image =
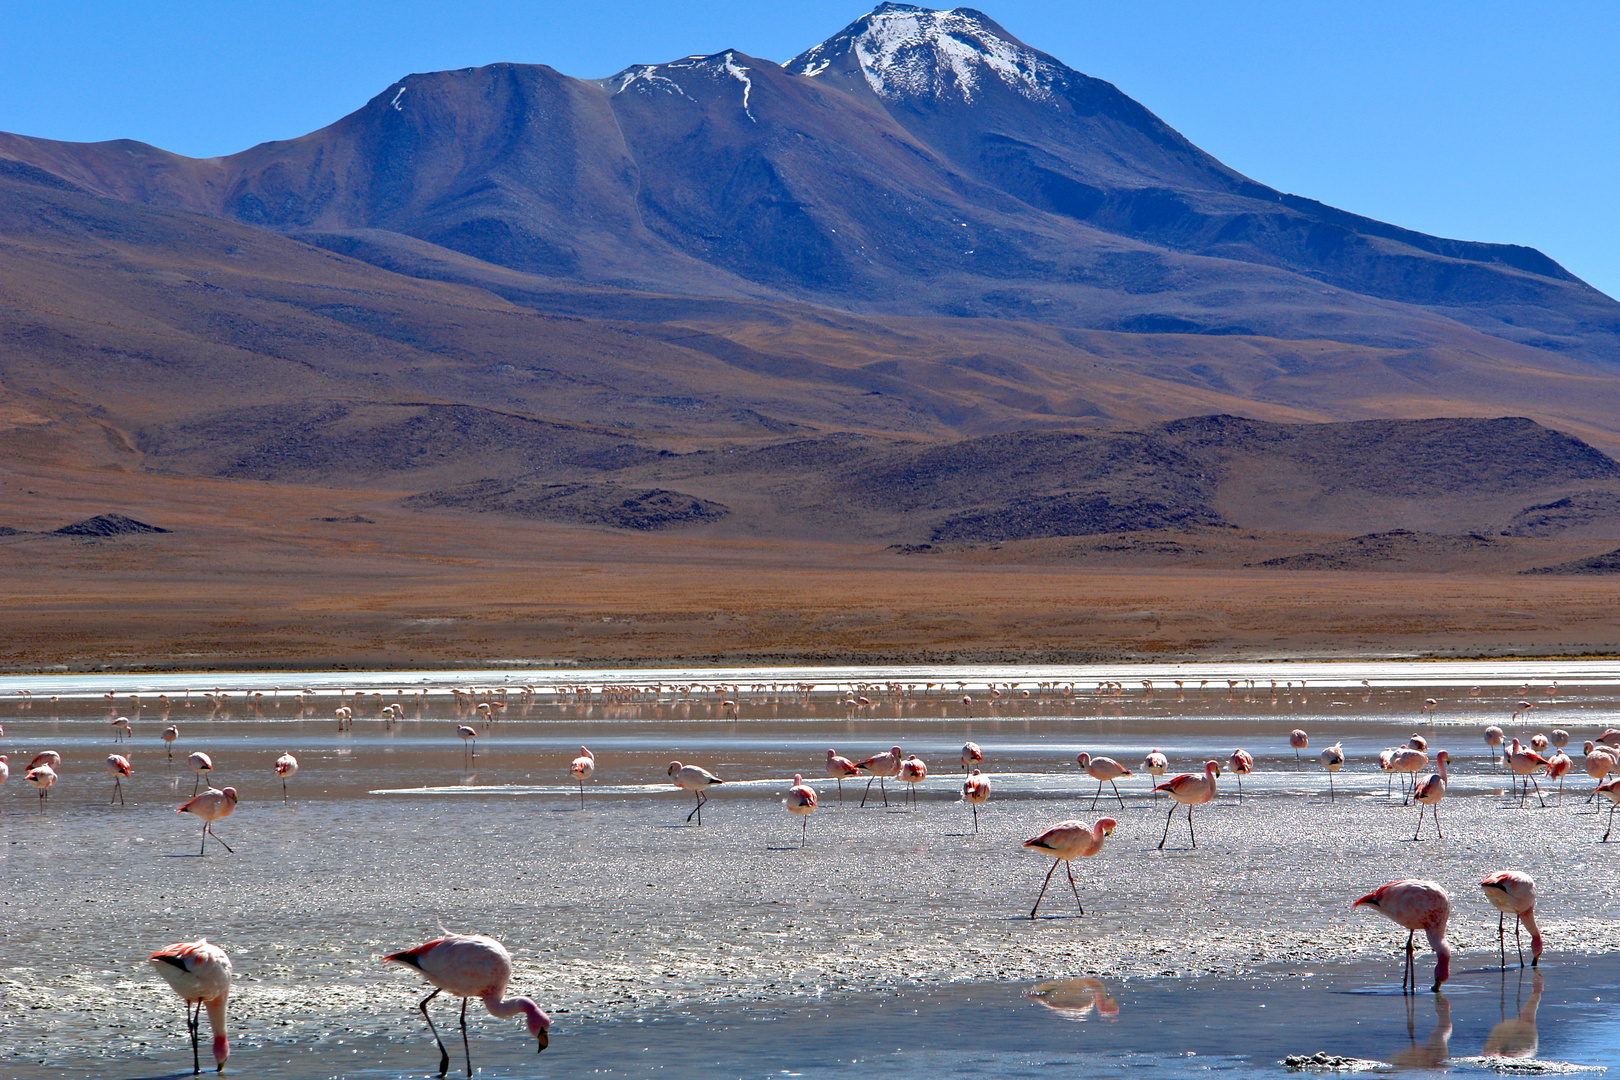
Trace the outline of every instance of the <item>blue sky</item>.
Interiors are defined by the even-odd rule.
[[[1429,0],[1163,2],[1155,0],[977,0],[976,5],[1015,35],[1083,72],[1113,82],[1206,150],[1257,181],[1400,225],[1446,236],[1536,246],[1611,296],[1620,296],[1620,7],[1612,0],[1520,2]],[[827,37],[870,8],[866,0],[709,0],[705,3],[391,0],[286,0],[281,3],[0,0],[0,130],[67,140],[137,139],[195,157],[230,153],[265,140],[298,136],[349,112],[404,74],[505,61],[545,63],[573,76],[601,77],[633,64],[731,48],[779,62]]]

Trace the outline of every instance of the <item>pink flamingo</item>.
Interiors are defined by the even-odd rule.
[[[201,784],[201,778],[204,773],[211,772],[214,768],[213,762],[208,754],[199,751],[188,754],[188,764],[194,770],[196,777],[194,784],[194,796]]]
[[[114,795],[122,806],[124,803],[121,788],[122,779],[131,775],[132,767],[128,758],[118,754],[111,754],[106,760],[106,770],[115,780]]]
[[[119,741],[126,738],[132,738],[132,727],[129,718],[124,716],[119,716],[112,720],[111,724],[115,729],[115,741]]]
[[[0,753],[0,784],[3,784],[9,777],[10,772],[7,755]]]
[[[56,783],[58,777],[56,772],[49,764],[43,764],[30,768],[24,775],[24,780],[35,786],[39,792],[40,806],[43,810],[48,789]]]
[[[1522,700],[1518,703],[1518,707],[1511,717],[1511,721],[1517,721],[1521,715],[1531,710],[1535,707],[1534,703]]]
[[[1611,728],[1604,731],[1595,741],[1611,748],[1620,748],[1620,729],[1615,729]]]
[[[1409,746],[1397,748],[1391,756],[1391,770],[1403,778],[1403,806],[1407,804],[1408,792],[1406,781],[1415,777],[1418,772],[1427,767],[1429,760],[1427,754],[1421,749]]]
[[[1320,756],[1321,762],[1329,774],[1330,784],[1330,801],[1336,801],[1336,794],[1333,783],[1333,774],[1341,768],[1345,760],[1342,748],[1342,743],[1338,742],[1322,751]],[[1397,758],[1401,752],[1397,750]]]
[[[974,836],[978,833],[977,814],[977,805],[984,803],[989,799],[991,792],[991,783],[988,777],[982,775],[980,770],[974,769],[964,782],[963,789],[964,800],[968,802],[973,811],[974,827]]]
[[[60,772],[63,760],[61,754],[53,750],[48,750],[37,753],[30,762],[30,769],[44,765],[48,766],[53,770]]]
[[[190,813],[203,819],[201,854],[205,854],[207,837],[211,835],[229,852],[234,853],[232,848],[211,831],[213,822],[230,815],[236,807],[238,799],[237,791],[232,786],[222,790],[210,788],[195,796],[176,810],[177,813]]]
[[[201,1011],[206,1008],[213,1035],[212,1051],[218,1070],[222,1073],[230,1052],[226,1028],[226,1005],[231,985],[232,965],[225,951],[202,938],[194,942],[174,943],[150,955],[149,961],[157,972],[186,1003],[186,1018],[194,1055],[194,1075],[200,1073],[199,1033]]]
[[[1502,870],[1481,879],[1480,884],[1488,901],[1499,910],[1499,949],[1503,968],[1505,969],[1505,915],[1513,912],[1516,916],[1516,944],[1519,950],[1520,967],[1524,967],[1520,927],[1528,928],[1531,933],[1532,967],[1537,966],[1543,949],[1543,940],[1534,918],[1535,884],[1530,875],[1514,870]]]
[[[1438,805],[1445,795],[1448,780],[1447,765],[1449,761],[1449,753],[1443,749],[1437,753],[1436,760],[1437,772],[1429,775],[1416,783],[1413,792],[1413,799],[1419,803],[1421,812],[1413,840],[1417,840],[1420,834],[1425,804],[1432,809],[1438,837],[1444,839],[1438,820]]]
[[[1251,754],[1240,748],[1234,750],[1229,759],[1230,768],[1237,777],[1239,800],[1243,799],[1241,783],[1242,776],[1252,773],[1254,766],[1254,760]]]
[[[1060,862],[1064,864],[1082,916],[1084,911],[1072,873],[1072,859],[1080,857],[1087,857],[1097,854],[1102,848],[1104,839],[1117,825],[1115,819],[1104,817],[1090,826],[1079,820],[1069,820],[1058,823],[1023,843],[1024,848],[1041,851],[1055,858],[1029,918],[1034,919],[1052,875]]]
[[[583,744],[580,748],[580,756],[575,758],[570,765],[570,772],[579,784],[581,807],[585,805],[583,794],[583,783],[593,775],[595,767],[594,755]]]
[[[1142,768],[1154,778],[1161,777],[1168,770],[1168,760],[1167,756],[1155,748],[1148,751],[1144,758]],[[1156,803],[1157,797],[1156,789],[1152,789],[1152,796]]]
[[[909,756],[902,762],[899,772],[899,778],[910,785],[908,790],[912,808],[915,809],[915,797],[916,785],[926,778],[928,772],[926,764],[914,754]]]
[[[1414,965],[1414,935],[1417,930],[1423,930],[1437,957],[1434,983],[1430,991],[1438,993],[1440,986],[1449,976],[1451,949],[1444,939],[1450,912],[1450,899],[1444,889],[1435,882],[1421,879],[1406,879],[1389,883],[1354,901],[1352,907],[1368,906],[1374,908],[1399,925],[1409,930],[1402,990],[1416,993]]]
[[[1555,779],[1559,781],[1559,804],[1562,805],[1563,787],[1563,778],[1573,767],[1573,760],[1561,749],[1557,749],[1548,760],[1546,773],[1550,782]]]
[[[964,773],[968,772],[971,766],[984,760],[981,748],[975,742],[969,741],[963,744],[960,756],[960,760]]]
[[[832,749],[828,749],[826,769],[827,775],[837,781],[840,805],[843,801],[842,790],[842,778],[857,776],[860,768],[848,758],[839,755]]]
[[[668,767],[667,772],[677,787],[694,792],[697,804],[685,821],[690,824],[695,813],[697,819],[697,824],[701,827],[701,808],[708,798],[705,792],[708,787],[724,783],[722,779],[698,766],[684,765],[678,761],[672,761]]]
[[[1173,801],[1167,818],[1164,834],[1158,847],[1162,850],[1167,838],[1169,825],[1179,805],[1186,805],[1191,845],[1196,849],[1196,839],[1192,821],[1192,806],[1212,801],[1216,793],[1216,778],[1221,771],[1218,761],[1208,760],[1202,774],[1183,773],[1162,784],[1155,786],[1154,791],[1166,791]]]
[[[1393,756],[1395,752],[1393,748],[1387,748],[1379,751],[1378,760],[1380,769],[1388,774],[1386,778],[1386,800],[1390,795],[1392,790],[1393,770]]]
[[[817,796],[814,789],[803,783],[802,774],[795,774],[793,783],[784,802],[788,812],[802,817],[802,828],[801,847],[803,847],[807,839],[808,816],[818,807]]]
[[[1583,765],[1584,771],[1601,785],[1609,774],[1620,768],[1620,760],[1605,746],[1601,746],[1589,739],[1584,745],[1585,755]],[[1586,802],[1591,803],[1596,797],[1596,789]]]
[[[468,1076],[472,1076],[466,1026],[467,1000],[473,997],[480,998],[491,1015],[501,1019],[522,1015],[531,1036],[537,1039],[538,1051],[543,1051],[549,1044],[550,1017],[528,997],[505,998],[505,990],[512,977],[512,957],[499,942],[487,936],[448,934],[413,948],[383,957],[383,962],[395,962],[416,968],[435,989],[420,1002],[418,1008],[427,1021],[442,1054],[438,1076],[443,1077],[449,1068],[449,1056],[427,1010],[428,1003],[444,991],[462,998],[460,1023]]]
[[[464,755],[470,754],[471,758],[476,758],[476,740],[479,733],[475,728],[467,725],[458,725],[457,734],[464,742]]]
[[[1410,748],[1420,751],[1427,751],[1427,740],[1418,733],[1413,733],[1406,745]]]
[[[1521,808],[1527,796],[1530,784],[1534,783],[1542,808],[1546,805],[1538,784],[1534,779],[1533,774],[1547,767],[1549,761],[1531,750],[1522,749],[1518,739],[1513,737],[1507,759],[1509,768],[1517,775],[1523,778],[1521,798]]]
[[[1296,750],[1296,762],[1301,761],[1299,751],[1308,747],[1308,737],[1306,732],[1302,729],[1294,729],[1290,735],[1290,746]]]
[[[1530,747],[1538,753],[1544,753],[1550,746],[1550,741],[1547,735],[1543,733],[1535,733],[1530,740]]]
[[[857,763],[857,767],[872,776],[873,780],[869,780],[861,805],[864,807],[872,783],[874,779],[879,783],[885,807],[887,806],[884,778],[898,775],[903,756],[900,746],[895,746],[889,752],[876,755]]]
[[[274,764],[275,773],[282,781],[284,796],[284,804],[287,800],[287,794],[286,781],[288,777],[295,775],[299,768],[299,764],[295,756],[288,752],[277,758]]]
[[[1612,831],[1613,820],[1616,806],[1620,804],[1620,778],[1599,785],[1593,795],[1601,794],[1612,802],[1606,830],[1600,842],[1607,842]]]
[[[1491,725],[1484,729],[1484,740],[1491,751],[1493,763],[1497,755],[1497,748],[1501,747],[1506,739],[1502,727]]]
[[[1102,784],[1106,781],[1112,786],[1122,809],[1124,805],[1115,781],[1118,777],[1134,775],[1131,771],[1125,768],[1116,760],[1106,757],[1092,757],[1089,753],[1083,752],[1076,757],[1077,764],[1090,776],[1098,781],[1098,788],[1093,801],[1092,809],[1096,809],[1096,803],[1100,795]]]
[[[1570,738],[1569,732],[1563,729],[1553,729],[1550,735],[1550,740],[1552,745],[1557,748],[1562,749],[1568,745]]]
[[[172,725],[165,728],[160,737],[165,742],[167,751],[167,757],[172,759],[172,744],[179,738],[179,730],[177,726]]]

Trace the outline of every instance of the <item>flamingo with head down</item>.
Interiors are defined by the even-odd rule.
[[[1216,794],[1216,778],[1221,770],[1219,762],[1210,759],[1206,763],[1202,774],[1183,773],[1155,787],[1154,791],[1165,791],[1170,795],[1172,803],[1167,819],[1164,834],[1158,847],[1162,849],[1167,839],[1169,826],[1178,806],[1185,804],[1192,847],[1196,848],[1196,839],[1192,821],[1192,806],[1211,802]]]

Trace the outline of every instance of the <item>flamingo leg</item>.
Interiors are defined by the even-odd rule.
[[[884,806],[887,807],[886,790],[886,786],[884,778],[880,776],[878,779],[880,787],[880,792],[882,793]]]
[[[1039,904],[1044,897],[1044,893],[1056,868],[1060,860],[1055,859],[1043,883],[1042,889],[1038,895],[1036,903],[1031,912],[1030,919],[1034,919],[1038,910]]]
[[[1192,816],[1193,807],[1189,804],[1187,808],[1187,818],[1189,826],[1189,831],[1191,842],[1191,846],[1196,849],[1196,839]]]
[[[227,851],[234,854],[234,850],[214,833],[211,827],[211,823],[205,823],[205,833],[214,837],[218,843],[225,847]]]
[[[1601,842],[1607,842],[1612,831],[1613,820],[1616,804],[1611,803],[1611,810],[1608,821],[1608,826]]]
[[[839,802],[842,807],[844,800],[842,792],[842,778],[841,776],[837,778],[837,782],[839,797]]]
[[[1501,969],[1505,972],[1505,913],[1499,910],[1499,954]]]
[[[808,816],[802,816],[802,823],[801,848],[803,848],[807,841],[807,832]]]
[[[460,1028],[464,1046],[464,1052],[468,1078],[471,1080],[472,1074],[470,1062],[470,1048],[468,1041],[465,1017],[468,1001],[464,996],[460,1013]]]
[[[973,813],[974,829],[974,835],[976,836],[978,832],[977,813],[977,809],[976,804],[969,803]]]
[[[1424,807],[1420,802],[1420,811],[1418,824],[1413,839],[1418,840],[1421,832],[1421,826],[1424,816]]]
[[[1533,777],[1529,777],[1528,779],[1530,783],[1534,784],[1538,796],[1538,800],[1542,808],[1545,808],[1545,801],[1539,787],[1539,782]]]
[[[862,801],[860,805],[862,809],[865,807],[871,784],[878,779],[875,775],[869,781],[864,793]]]
[[[1407,992],[1409,985],[1411,993],[1415,994],[1414,947],[1414,941],[1415,931],[1409,931],[1409,937],[1405,950],[1405,971],[1403,977],[1403,993]]]
[[[1161,851],[1167,839],[1170,822],[1175,813],[1176,805],[1173,798],[1171,808],[1167,817],[1165,829],[1158,847]]]
[[[1099,779],[1097,791],[1094,795],[1093,803],[1090,809],[1095,810],[1097,801],[1100,796],[1100,793],[1102,785],[1102,781]]]
[[[190,1002],[185,1002],[187,1017],[187,1025],[193,1048],[194,1060],[194,1075],[200,1074],[199,1037],[200,1012],[203,1004],[199,1001],[194,1004]]]
[[[1432,809],[1434,819],[1436,827],[1437,833],[1440,839],[1444,839],[1438,820],[1438,805],[1436,804]]]
[[[1084,915],[1083,904],[1079,896],[1077,886],[1072,874],[1072,861],[1065,860],[1066,871],[1079,908],[1079,914]]]
[[[703,801],[703,797],[701,791],[695,791],[696,805],[693,811],[689,813],[686,822],[691,824],[694,814],[698,819],[697,823],[701,826],[701,809]]]
[[[449,1062],[449,1057],[430,1015],[427,1010],[427,1004],[441,993],[441,989],[437,988],[421,1000],[418,1007],[427,1022],[441,1052],[441,1060],[438,1074],[441,1078],[447,1073]]]
[[[1522,926],[1522,915],[1516,917],[1515,935],[1516,941],[1516,947],[1521,968],[1524,967],[1521,930]]]
[[[1114,791],[1122,809],[1124,808],[1123,798],[1118,791],[1117,787],[1117,783],[1111,780],[1110,783]]]

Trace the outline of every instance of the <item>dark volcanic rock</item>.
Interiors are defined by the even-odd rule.
[[[403,500],[403,505],[415,509],[453,509],[477,512],[491,512],[641,531],[651,531],[718,521],[730,513],[729,507],[673,490],[628,488],[615,484],[549,484],[491,479],[447,489],[421,493]]]
[[[1424,533],[1405,530],[1394,530],[1390,532],[1358,536],[1323,550],[1270,559],[1253,565],[1276,569],[1322,571],[1392,570],[1416,563],[1416,569],[1428,569],[1422,561],[1496,546],[1501,542],[1480,534],[1454,535]]]
[[[1603,535],[1620,535],[1620,493],[1601,491],[1582,491],[1550,503],[1527,507],[1515,514],[1503,535],[1522,537],[1546,537],[1574,531],[1596,531]]]
[[[1620,574],[1620,548],[1606,553],[1550,566],[1526,570],[1521,573],[1527,574],[1566,575],[1597,575]]]
[[[53,530],[56,535],[99,537],[107,537],[123,535],[156,534],[168,533],[170,530],[145,523],[117,513],[111,513],[90,518]]]
[[[931,534],[934,542],[978,544],[1036,538],[1150,530],[1171,527],[1226,524],[1217,513],[1204,506],[1169,506],[1144,500],[1117,501],[1101,495],[1045,497],[992,510],[956,515],[937,525]]]

